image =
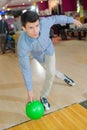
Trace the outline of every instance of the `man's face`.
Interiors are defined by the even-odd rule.
[[[40,21],[38,19],[36,22],[30,23],[32,22],[27,22],[26,26],[22,28],[24,29],[23,30],[27,32],[28,36],[32,38],[38,38],[39,37],[40,27]]]
[[[5,16],[2,16],[2,20],[4,21],[5,20]]]
[[[16,23],[18,21],[18,17],[16,17],[14,19]]]

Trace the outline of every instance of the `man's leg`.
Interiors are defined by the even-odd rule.
[[[57,70],[56,69],[56,74],[55,72],[56,77],[61,78],[59,79],[64,80],[65,83],[71,86],[74,86],[75,84],[75,82],[70,78],[66,75]]]
[[[1,46],[2,54],[5,54],[6,40],[6,36],[2,36],[1,41]]]
[[[52,55],[54,56],[50,56],[46,55],[45,58],[45,63],[43,64],[41,64],[45,69],[46,74],[45,72],[45,78],[42,91],[41,94],[41,96],[48,96],[52,87],[55,75],[55,54]]]
[[[45,110],[49,110],[50,108],[50,104],[47,99],[46,97],[48,96],[51,90],[53,83],[55,75],[55,54],[52,55],[54,56],[50,56],[46,55],[45,57],[45,61],[44,64],[40,64],[45,68],[46,71],[45,76],[46,74],[43,86],[41,93],[41,95],[40,99],[44,106]]]
[[[2,50],[1,47],[1,35],[0,37],[0,54]]]

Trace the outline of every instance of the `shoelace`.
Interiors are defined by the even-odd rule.
[[[42,101],[44,103],[48,103],[47,99],[43,98]]]

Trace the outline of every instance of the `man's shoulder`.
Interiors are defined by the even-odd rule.
[[[18,31],[17,30],[16,35],[19,36],[20,41],[23,42],[25,41],[25,36],[26,38],[25,34],[26,35],[24,31]]]
[[[17,32],[21,35],[19,36],[25,37],[26,35],[25,31],[19,31]]]
[[[49,15],[47,16],[40,17],[40,22],[45,23],[43,22],[50,23],[50,20],[53,20],[53,17],[55,16]]]

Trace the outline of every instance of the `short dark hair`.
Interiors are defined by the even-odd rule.
[[[1,16],[5,16],[5,14],[1,14]]]
[[[18,14],[14,14],[14,18],[16,18],[20,16]]]
[[[39,18],[39,16],[36,12],[32,11],[27,11],[21,15],[21,21],[23,26],[25,27],[26,23],[28,22],[32,22],[32,23],[37,21]]]

